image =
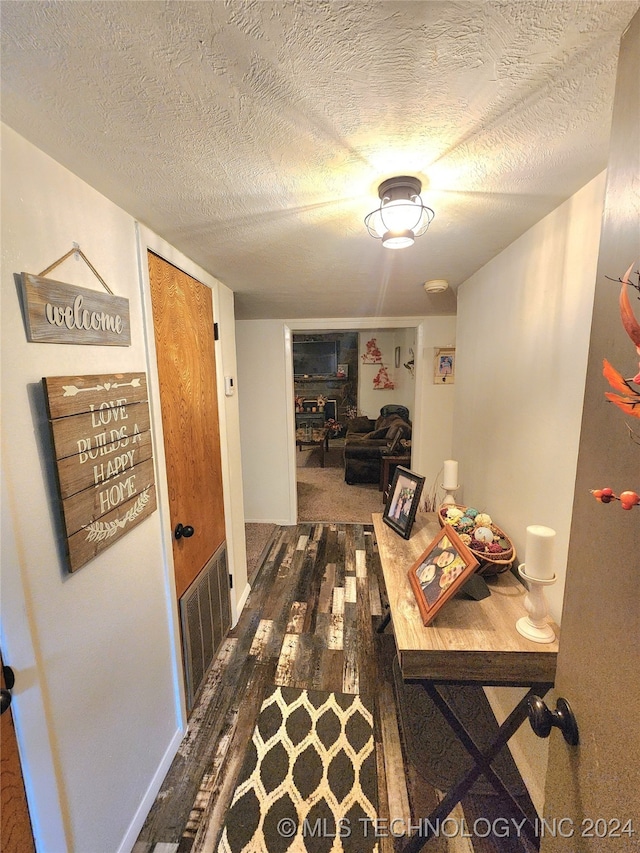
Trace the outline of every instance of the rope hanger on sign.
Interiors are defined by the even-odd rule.
[[[85,255],[80,248],[78,243],[73,243],[73,248],[66,253],[40,273],[39,272],[39,277],[43,277],[45,276],[72,255],[76,254],[76,259],[81,258],[87,265],[109,294],[114,295],[112,291]]]

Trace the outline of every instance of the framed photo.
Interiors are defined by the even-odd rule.
[[[445,524],[437,536],[409,570],[408,575],[425,626],[431,621],[441,608],[459,589],[473,573],[479,564],[474,555],[451,526]]]
[[[395,470],[383,516],[383,521],[405,539],[409,539],[423,487],[425,478],[418,475],[399,465]]]
[[[447,348],[435,348],[434,375],[434,384],[453,384],[455,376],[455,348],[451,347]]]

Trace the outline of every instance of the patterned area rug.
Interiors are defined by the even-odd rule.
[[[264,700],[245,758],[218,848],[218,853],[335,853],[341,851],[377,851],[374,822],[377,815],[376,761],[373,734],[372,702],[361,696],[274,686]]]

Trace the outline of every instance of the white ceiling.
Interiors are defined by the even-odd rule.
[[[282,318],[412,316],[455,312],[455,287],[605,167],[619,38],[640,3],[549,0],[506,2],[392,2],[307,0],[198,2],[34,2],[2,0],[2,118],[10,126],[117,203],[235,291],[238,318]],[[380,180],[396,174],[416,175],[423,180],[423,200],[437,213],[429,231],[407,250],[386,250],[366,233],[362,219],[375,206]],[[453,288],[441,295],[426,296],[421,283],[432,278],[448,278]]]

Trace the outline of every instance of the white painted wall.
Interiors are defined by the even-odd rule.
[[[555,555],[558,582],[546,592],[554,620],[560,621],[571,516],[605,182],[604,172],[545,218],[462,285],[458,294],[458,339],[453,451],[460,464],[463,502],[486,508],[514,541],[521,561],[527,559],[524,550],[527,524],[548,525],[557,531]]]
[[[247,522],[286,524],[296,523],[291,509],[296,496],[291,492],[291,477],[295,477],[295,458],[293,470],[289,444],[294,441],[293,416],[286,418],[290,407],[293,413],[293,384],[291,365],[287,374],[285,358],[285,326],[282,320],[236,321],[236,342],[238,366],[238,395],[240,407],[240,434],[241,438],[244,504],[244,513]]]
[[[452,458],[452,442],[454,406],[460,392],[457,377],[454,384],[434,384],[434,361],[436,348],[456,346],[457,317],[425,317],[422,324],[422,338],[418,338],[414,349],[417,367],[416,384],[421,393],[417,396],[415,418],[421,424],[417,447],[412,458],[414,469],[425,476],[424,492],[425,498],[434,485],[439,501],[443,500],[445,492],[440,488],[444,460]]]
[[[543,524],[557,530],[554,567],[559,581],[546,591],[552,617],[560,623],[569,538],[605,184],[604,172],[536,225],[461,286],[458,292],[456,395],[453,424],[453,453],[460,463],[460,502],[486,509],[515,542],[519,562],[525,562],[526,525]],[[527,726],[521,728],[509,744],[539,812],[542,806],[548,742],[536,738]],[[515,703],[515,691],[504,688],[487,691],[497,717],[502,720]]]
[[[394,366],[395,364],[395,348],[400,347],[400,364],[398,368],[394,368],[394,376],[396,396],[398,402],[409,407],[411,419],[414,415],[415,395],[415,376],[403,365],[411,359],[410,350],[416,351],[416,328],[411,328],[396,330],[394,345]]]
[[[405,382],[402,401],[410,408],[413,423],[412,450],[412,469],[426,478],[425,489],[437,478],[443,460],[451,455],[452,420],[455,386],[437,386],[433,384],[433,351],[435,347],[447,346],[455,344],[455,317],[431,317],[427,318],[370,318],[293,320],[249,320],[236,322],[236,335],[245,517],[247,521],[263,523],[296,524],[297,505],[296,500],[293,386],[290,347],[291,330],[353,329],[361,333],[361,343],[375,326],[376,334],[388,333],[392,365],[395,344],[401,340],[404,352],[408,341],[415,342],[416,364],[415,378]],[[376,418],[383,403],[399,401],[393,392],[372,391],[371,416]],[[383,394],[392,394],[393,399],[384,399]],[[409,373],[401,366],[396,372]]]
[[[415,381],[401,363],[399,367],[395,368],[395,348],[399,346],[405,354],[404,362],[409,359],[408,351],[409,347],[415,348],[415,328],[403,329],[374,329],[359,332],[358,407],[360,413],[374,419],[379,416],[381,408],[388,404],[398,404],[407,406],[413,418],[415,387]],[[367,341],[375,339],[389,376],[396,386],[392,389],[374,389],[373,382],[381,365],[364,363],[361,356],[366,353]]]
[[[228,560],[233,579],[233,587],[231,591],[232,615],[233,625],[237,622],[250,591],[247,579],[247,565],[240,433],[240,410],[237,383],[238,375],[235,332],[234,296],[231,290],[214,279],[214,316],[219,325],[220,340],[218,344],[217,359],[219,410],[221,438],[222,468]],[[225,395],[225,377],[232,377],[234,390],[231,396]]]
[[[141,295],[137,236],[133,218],[8,128],[2,127],[2,553],[1,640],[4,659],[17,673],[13,710],[38,853],[130,850],[182,737],[184,726],[172,562],[163,517],[167,517],[165,474],[159,466],[158,411],[152,407],[156,469],[160,509],[75,574],[68,574],[61,548],[56,486],[41,381],[44,376],[114,372],[146,371],[152,385],[155,366],[149,362],[145,338],[152,334]],[[27,343],[14,273],[38,273],[71,248],[75,241],[114,291],[130,301],[132,345],[126,348]],[[233,559],[239,564],[235,595],[246,593],[242,516],[237,399],[221,400],[224,483],[232,483],[229,501]],[[230,291],[216,283],[215,304],[224,330],[220,371],[233,372],[233,306]],[[51,275],[59,280],[99,290],[101,286],[84,262],[70,259]]]
[[[176,685],[169,663],[173,654],[167,620],[166,588],[157,512],[74,575],[67,574],[62,557],[56,487],[41,380],[44,376],[147,370],[140,300],[133,219],[7,128],[3,128],[2,177],[2,351],[3,467],[10,521],[2,545],[2,641],[4,658],[18,672],[14,714],[39,850],[117,850],[154,776],[182,727],[175,699]],[[22,271],[38,273],[70,248],[75,240],[115,293],[130,300],[132,346],[128,348],[27,343],[13,274]],[[70,259],[50,276],[72,284],[102,289],[86,264]]]

